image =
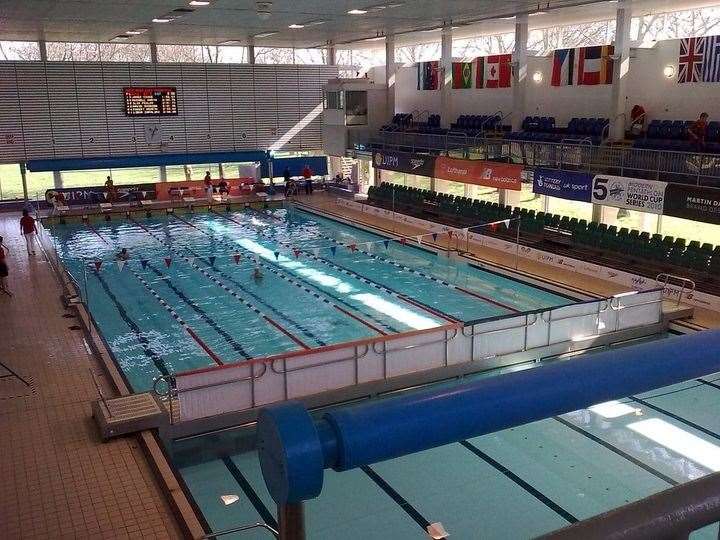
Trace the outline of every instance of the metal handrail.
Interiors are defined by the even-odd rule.
[[[678,293],[677,305],[680,305],[683,294],[687,289],[689,295],[696,290],[696,284],[692,279],[667,273],[661,273],[656,276],[656,284],[663,288],[663,292],[666,291],[670,281],[672,279],[679,281],[682,285],[680,290]]]
[[[374,342],[372,343],[372,347],[373,351],[377,354],[384,354],[406,350],[408,350],[429,345],[433,345],[439,343],[448,343],[454,339],[457,335],[457,328],[454,328],[452,337],[448,337],[446,332],[445,338],[427,342],[416,344],[409,345],[401,347],[388,349],[386,346],[386,341],[384,340],[380,342]],[[384,346],[382,350],[377,350],[376,345],[380,343]]]
[[[597,312],[593,313],[576,314],[558,318],[556,319],[552,318],[552,313],[556,310],[552,310],[546,311],[541,313],[541,319],[548,324],[554,322],[558,322],[571,319],[582,317],[587,317],[593,315],[597,315],[606,311],[609,307],[610,301],[606,298],[598,300],[598,308]],[[599,308],[604,304],[606,306],[603,308]],[[548,313],[548,318],[544,317]],[[563,309],[561,308],[555,308],[558,309]]]
[[[536,313],[525,314],[526,323],[519,325],[500,329],[488,330],[490,331],[475,333],[474,330],[475,326],[488,323],[481,322],[471,325],[462,327],[462,334],[466,337],[472,337],[485,336],[490,334],[521,329],[531,327],[540,322]],[[473,329],[470,334],[465,332],[465,328],[471,328]],[[534,316],[532,322],[527,321],[530,315]]]
[[[468,137],[467,133],[459,131],[455,131],[449,130],[445,136],[445,153],[448,154],[449,142],[449,138],[452,134],[453,136],[458,135],[465,140],[465,144],[464,146],[467,150],[468,144]]]
[[[279,538],[279,532],[264,522],[257,522],[253,524],[244,525],[212,533],[205,534],[197,539],[200,540],[208,540],[213,539],[233,533],[242,532],[254,529],[264,529],[270,532],[275,538]]]
[[[267,366],[265,362],[260,362],[261,368],[260,372],[256,375],[254,372],[254,366],[257,363],[251,362],[248,364],[253,372],[250,376],[228,381],[226,380],[189,387],[187,388],[177,389],[178,395],[184,392],[191,392],[228,384],[233,384],[241,382],[251,382],[261,378],[267,372]],[[238,367],[242,367],[244,364],[238,364]]]
[[[367,344],[363,344],[365,349],[363,353],[358,354],[358,346],[353,347],[355,353],[351,356],[345,357],[323,362],[320,362],[291,369],[287,369],[285,364],[287,359],[285,358],[280,358],[276,359],[271,362],[271,370],[277,374],[284,374],[291,373],[322,366],[331,365],[337,363],[353,360],[359,360],[365,357],[369,353],[369,348]],[[284,368],[283,370],[278,370],[275,366],[276,362],[283,362]]]

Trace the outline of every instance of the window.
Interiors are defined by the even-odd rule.
[[[100,49],[100,60],[104,62],[150,62],[150,47],[146,44],[129,44],[101,43],[99,47]]]
[[[46,190],[54,188],[54,180],[52,172],[34,172],[26,171],[26,178],[28,194],[28,198],[32,200],[43,200],[45,195]],[[20,193],[18,198],[22,198],[22,186],[20,186]],[[18,175],[19,173],[19,166],[18,168]]]
[[[46,43],[47,57],[49,61],[63,61],[76,62],[93,61],[95,62],[100,61],[100,49],[98,43],[53,42]]]
[[[17,164],[0,164],[0,200],[5,200],[22,199],[24,195],[23,193],[22,182],[19,165]]]
[[[159,167],[143,167],[141,168],[131,168],[111,169],[110,174],[115,185],[147,183],[154,183],[160,181],[159,173],[160,171]]]
[[[413,64],[419,62],[439,60],[441,56],[440,42],[435,42],[416,45],[400,47],[395,47],[395,62],[403,64]]]
[[[405,186],[405,173],[398,172],[392,171],[381,170],[380,172],[381,182],[383,182],[401,185]]]
[[[157,45],[158,62],[199,63],[208,63],[212,64],[221,63],[247,63],[247,48],[239,46],[190,45]]]
[[[623,227],[653,234],[657,232],[658,222],[658,216],[654,214],[606,206],[602,206],[602,222],[610,226],[614,225],[619,229]]]
[[[281,48],[255,47],[255,62],[259,64],[294,64],[294,53],[292,48]]]
[[[499,197],[500,193],[498,189],[485,187],[483,186],[468,185],[468,197],[479,200],[486,201],[492,203],[499,203]]]
[[[367,125],[367,91],[345,91],[346,125]]]
[[[444,180],[440,179],[435,179],[435,191],[439,193],[443,193],[460,197],[465,196],[465,188],[466,184],[458,182]]]
[[[661,216],[661,234],[668,235],[678,238],[683,238],[689,241],[696,240],[702,243],[707,242],[711,243],[716,246],[720,244],[720,225],[706,223],[694,221],[668,216]]]
[[[319,65],[326,64],[327,60],[327,53],[326,49],[304,49],[296,48],[294,51],[294,64],[309,65]]]
[[[543,211],[545,207],[545,196],[536,194],[532,191],[533,185],[530,183],[523,183],[521,191],[506,190],[506,200],[507,204],[514,207],[525,208],[536,211]]]
[[[514,47],[514,33],[482,36],[464,39],[453,40],[452,49],[453,58],[463,59],[465,62],[480,56],[485,56],[495,54],[509,53],[513,51]]]
[[[111,174],[109,169],[97,169],[93,170],[62,171],[63,185],[65,188],[72,187],[70,188],[93,186],[103,186],[106,180],[106,177]]]
[[[329,91],[325,93],[325,109],[340,110],[344,109],[343,98],[343,92],[339,91]]]
[[[409,187],[413,187],[421,189],[430,189],[431,185],[431,180],[429,177],[407,174],[405,180],[405,185]]]
[[[568,200],[554,197],[548,197],[547,212],[564,216],[591,221],[592,217],[593,207],[592,203]],[[622,226],[630,228],[638,228],[634,226],[622,225]],[[611,210],[616,210],[618,209],[613,209],[607,208]]]
[[[14,41],[0,41],[0,60],[15,61],[36,61],[40,60],[40,51],[38,42]]]

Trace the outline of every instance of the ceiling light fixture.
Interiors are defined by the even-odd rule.
[[[120,35],[116,36],[110,40],[111,42],[122,41],[129,39],[130,38],[126,35]]]
[[[309,27],[314,26],[325,24],[326,21],[320,20],[316,21],[311,21],[303,23],[303,26]]]
[[[351,15],[363,15],[367,13],[367,10],[361,9],[352,9],[347,12],[347,13]]]
[[[171,22],[171,19],[167,18],[153,18],[152,21],[154,23],[167,23]]]
[[[253,36],[255,38],[264,38],[272,36],[277,34],[279,32],[273,32],[275,31],[271,32],[260,33]]]
[[[136,28],[138,29],[131,30],[126,32],[126,34],[131,35],[139,35],[145,33],[147,30],[147,28]]]
[[[210,4],[210,1],[206,0],[191,0],[188,5],[195,6],[206,6]]]
[[[548,13],[545,11],[539,11],[531,13],[528,15],[531,16],[544,15]]]
[[[229,40],[221,42],[218,44],[224,46],[240,45],[241,43],[240,41],[236,40]]]
[[[288,28],[293,29],[300,29],[304,28],[304,25],[300,24],[290,24],[288,27]]]

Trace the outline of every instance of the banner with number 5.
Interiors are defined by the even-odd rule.
[[[596,204],[623,208],[656,214],[663,214],[664,203],[667,183],[663,182],[609,175],[597,175],[593,178],[592,187],[592,202]]]

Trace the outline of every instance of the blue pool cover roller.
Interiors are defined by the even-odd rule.
[[[431,388],[392,398],[370,401],[325,412],[320,419],[313,419],[301,403],[287,402],[262,409],[258,421],[258,450],[264,478],[271,495],[278,504],[295,503],[319,496],[322,488],[324,467],[344,471],[558,415],[720,371],[720,331],[713,330],[606,351],[540,367],[483,379],[453,387]]]

